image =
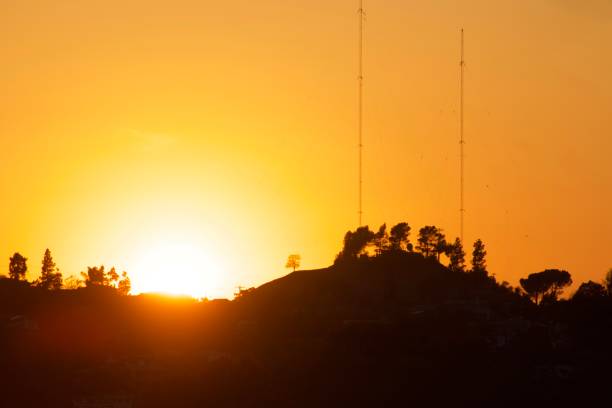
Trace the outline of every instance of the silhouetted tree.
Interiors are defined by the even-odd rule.
[[[357,228],[356,232],[348,231],[345,236],[343,249],[337,258],[337,260],[344,259],[354,259],[363,254],[367,247],[372,241],[376,235],[366,226]]]
[[[409,236],[411,228],[407,223],[403,222],[392,227],[390,231],[389,244],[391,250],[397,250],[395,251],[404,250],[409,250],[409,246],[410,244],[409,240]]]
[[[593,300],[600,299],[606,296],[606,289],[602,284],[591,281],[581,284],[581,285],[574,295],[572,299],[579,300]]]
[[[448,246],[445,236],[440,230],[436,244],[435,249],[436,256],[438,261],[440,261],[440,258],[442,254],[446,254]]]
[[[40,278],[35,282],[36,286],[40,287],[47,290],[58,290],[62,288],[63,282],[62,276],[52,258],[50,250],[46,249],[43,259],[42,263],[41,274]]]
[[[10,258],[9,269],[9,277],[14,280],[25,280],[27,271],[27,259],[20,254],[16,253]]]
[[[436,256],[439,261],[440,255],[446,251],[446,242],[445,237],[441,230],[434,226],[426,226],[420,229],[416,249],[426,257],[431,257]]]
[[[604,285],[608,295],[611,296],[612,296],[612,267],[607,273],[604,280]]]
[[[486,259],[487,251],[485,250],[485,246],[482,240],[478,239],[473,245],[472,260],[472,265],[471,272],[474,273],[486,276],[488,274],[487,271]]]
[[[287,262],[285,267],[293,269],[294,273],[300,266],[301,262],[301,256],[298,254],[293,254],[288,256]]]
[[[81,274],[84,279],[85,285],[87,287],[109,287],[117,289],[120,294],[127,295],[131,289],[131,282],[128,275],[125,271],[121,274],[121,280],[120,275],[116,272],[116,268],[112,267],[107,273],[104,266],[99,267],[88,267],[87,272],[82,272]]]
[[[131,281],[127,273],[128,272],[123,271],[121,276],[121,280],[119,280],[117,287],[119,294],[126,296],[130,293],[131,289]]]
[[[447,254],[450,260],[449,267],[452,271],[465,272],[465,253],[460,239],[456,238],[455,242],[447,246]]]
[[[531,274],[525,279],[520,279],[520,285],[534,302],[536,305],[540,304],[543,299],[547,299],[549,301],[556,301],[558,297],[562,292],[565,287],[569,286],[572,282],[571,276],[568,271],[554,269],[550,269],[542,272]]]
[[[99,267],[88,267],[86,272],[80,272],[83,278],[86,286],[87,287],[106,286],[107,278],[104,265]]]
[[[389,249],[390,241],[389,235],[387,232],[387,228],[386,224],[382,224],[377,233],[374,235],[373,242],[377,256],[381,254]]]
[[[538,305],[541,297],[548,289],[549,285],[544,278],[540,272],[536,274],[531,274],[525,279],[520,279],[520,285],[531,299],[532,298],[535,304]]]
[[[561,295],[564,289],[572,284],[571,274],[569,272],[562,270],[557,270],[556,269],[545,271],[548,275],[551,282],[550,296],[553,300],[557,300],[558,296]]]

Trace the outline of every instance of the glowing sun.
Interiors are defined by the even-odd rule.
[[[154,246],[145,251],[136,265],[133,286],[133,293],[161,293],[173,295],[186,295],[198,298],[204,298],[210,290],[215,287],[219,276],[221,272],[218,266],[203,249],[190,244],[180,243],[162,243]]]

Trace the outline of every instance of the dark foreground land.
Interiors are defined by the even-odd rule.
[[[401,252],[338,264],[328,269],[298,272],[246,293],[234,301],[197,302],[186,299],[171,300],[152,296],[124,297],[104,288],[49,292],[6,280],[0,281],[0,407],[192,407],[439,406],[468,407],[491,406],[608,406],[610,399],[612,352],[612,301],[607,297],[579,298],[536,307],[527,298],[487,277],[455,272],[418,254]]]

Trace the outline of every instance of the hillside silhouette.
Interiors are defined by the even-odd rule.
[[[521,283],[523,290],[498,281],[487,272],[484,243],[476,241],[470,269],[466,265],[460,241],[448,245],[440,229],[428,226],[420,230],[417,245],[410,244],[408,226],[399,224],[388,235],[384,226],[375,233],[364,227],[347,233],[334,265],[323,269],[294,272],[256,288],[242,290],[234,300],[198,301],[190,298],[155,295],[127,296],[113,269],[88,268],[88,286],[66,290],[24,281],[22,272],[0,280],[0,326],[1,406],[92,407],[216,407],[405,406],[583,406],[597,401],[607,386],[612,336],[612,284],[583,283],[569,300],[560,299],[561,292],[572,280],[567,271],[551,270],[529,274]],[[605,282],[612,283],[611,273]]]
[[[262,315],[267,317],[287,315],[299,311],[303,313],[316,313],[325,311],[326,318],[347,319],[376,319],[410,312],[421,306],[470,302],[475,304],[482,303],[497,308],[521,305],[524,299],[513,292],[498,285],[491,279],[460,272],[453,272],[434,259],[425,257],[417,253],[398,251],[385,253],[373,258],[364,258],[318,270],[298,271],[263,285],[239,298],[239,308],[255,315]]]

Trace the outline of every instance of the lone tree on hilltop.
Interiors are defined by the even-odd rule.
[[[542,272],[531,274],[525,279],[520,279],[520,285],[534,302],[537,305],[541,304],[544,299],[551,301],[556,301],[558,297],[562,292],[564,288],[572,284],[571,276],[569,272],[562,270],[554,269],[550,269]]]
[[[9,278],[16,280],[25,280],[27,271],[27,259],[20,254],[16,253],[10,258],[9,267]]]
[[[416,249],[426,257],[431,257],[436,256],[437,260],[440,261],[440,255],[446,251],[446,241],[442,230],[434,226],[426,226],[420,229]]]
[[[301,256],[298,254],[293,254],[288,256],[287,262],[285,267],[288,268],[292,268],[294,272],[300,267],[301,261]]]
[[[43,259],[42,263],[41,274],[40,278],[36,282],[36,286],[48,290],[58,290],[62,288],[63,282],[62,276],[52,258],[50,250],[46,249]]]
[[[482,240],[478,239],[473,245],[472,260],[472,265],[471,272],[481,275],[487,276],[487,270],[486,259],[487,251],[485,250],[485,246]]]
[[[407,223],[403,222],[392,227],[390,231],[389,241],[389,245],[390,249],[395,251],[406,250],[411,250],[410,246],[409,237],[410,232],[411,228]]]
[[[448,245],[447,250],[447,255],[450,260],[449,265],[449,269],[453,271],[460,272],[465,272],[465,253],[460,239],[456,238],[453,244]]]

